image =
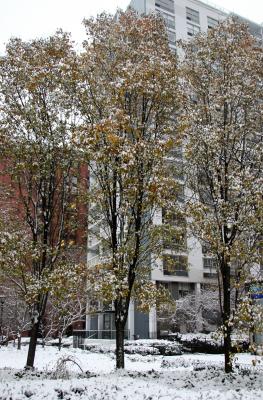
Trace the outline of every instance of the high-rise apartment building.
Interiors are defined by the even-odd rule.
[[[152,269],[151,278],[157,285],[161,284],[168,288],[176,300],[190,293],[199,293],[202,285],[215,283],[217,278],[215,260],[207,252],[196,239],[184,237],[184,243],[175,243],[175,248],[165,248],[164,254],[169,256],[169,267],[166,263],[165,257]],[[140,14],[159,13],[164,19],[167,29],[168,38],[171,49],[176,49],[176,39],[191,39],[196,33],[214,28],[218,23],[228,17],[229,13],[225,10],[217,8],[208,2],[202,2],[198,0],[131,0],[129,6]],[[130,307],[127,330],[130,338],[136,337],[147,338],[155,338],[160,335],[163,326],[158,325],[156,310],[152,310],[148,315],[136,311],[136,306],[132,303]],[[102,308],[96,313],[88,316],[86,329],[91,333],[90,337],[113,338],[114,324],[114,313]],[[94,238],[90,237],[88,249],[88,263],[96,262],[98,244]],[[240,18],[248,23],[252,33],[262,41],[261,25]],[[182,181],[182,192],[180,200],[184,201],[184,187],[183,176],[177,178]],[[179,163],[182,159],[182,154],[178,151],[175,155],[175,161]],[[160,223],[164,217],[160,210],[160,215],[156,215],[156,222]],[[174,262],[174,266],[170,263],[171,257]]]
[[[160,13],[164,19],[167,27],[168,37],[171,48],[175,47],[175,40],[184,39],[189,39],[197,33],[201,31],[206,31],[216,26],[221,21],[228,17],[231,14],[226,10],[215,5],[209,1],[189,0],[131,0],[130,5],[129,6],[141,14],[155,12]],[[262,40],[262,26],[242,17],[238,16],[242,21],[248,24],[252,34]]]

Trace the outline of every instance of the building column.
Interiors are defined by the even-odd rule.
[[[152,339],[156,339],[157,337],[157,314],[155,306],[150,309],[149,316],[149,338]]]
[[[195,304],[197,316],[196,319],[196,328],[197,332],[201,332],[203,330],[202,315],[202,310],[200,306],[201,286],[201,284],[200,283],[196,283],[195,286]]]
[[[103,313],[99,313],[98,316],[98,339],[102,339],[103,337],[103,315],[104,315]]]
[[[89,331],[91,330],[91,316],[92,315],[88,314],[86,316],[86,330]]]
[[[131,300],[129,308],[128,317],[128,324],[127,328],[129,332],[129,338],[130,340],[134,339],[135,332],[134,315],[135,310],[134,301]]]
[[[201,291],[201,283],[196,283],[195,286],[195,294],[198,295],[196,294],[200,295]]]

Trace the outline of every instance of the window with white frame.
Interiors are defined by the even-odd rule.
[[[174,32],[167,31],[169,32],[167,32],[168,38],[169,43],[175,45],[176,41],[176,36]]]
[[[199,33],[200,31],[200,27],[192,24],[190,24],[188,22],[187,27],[187,32],[188,36],[194,36],[194,35]]]
[[[168,249],[175,252],[184,251],[185,251],[187,246],[186,235],[186,230],[185,230],[182,228],[178,233],[176,232],[173,237],[169,237],[164,239],[163,241],[163,245],[164,249]]]
[[[169,12],[174,13],[174,0],[156,0],[155,2],[155,6],[159,8],[163,9]]]
[[[203,265],[204,269],[216,269],[217,267],[217,262],[216,258],[208,257],[204,257],[203,260]]]
[[[211,29],[215,28],[219,23],[219,21],[213,18],[208,16],[207,19],[208,28]]]
[[[181,202],[179,203],[184,203],[185,199],[184,189],[184,185],[178,183],[177,185],[176,194],[176,198],[175,196],[176,201]]]
[[[203,255],[207,255],[211,254],[210,246],[208,244],[204,243],[202,243],[202,251]]]
[[[199,12],[190,8],[186,7],[186,18],[187,20],[195,23],[198,24],[200,23],[199,14]]]
[[[186,219],[182,212],[177,212],[171,211],[168,209],[163,208],[162,211],[162,223],[164,224],[168,224],[174,226],[186,227]]]
[[[184,276],[188,277],[188,268],[187,270],[188,265],[188,261],[187,256],[181,255],[169,255],[165,254],[163,258],[163,271],[164,275],[169,275]]]
[[[217,278],[217,274],[213,272],[204,272],[203,275],[204,278],[216,279]]]
[[[179,159],[182,159],[183,157],[183,151],[182,146],[178,146],[171,148],[169,151],[168,156],[171,157]]]
[[[158,10],[158,14],[162,17],[167,28],[171,29],[175,29],[175,17],[162,11]]]

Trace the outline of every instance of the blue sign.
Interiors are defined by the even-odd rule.
[[[251,285],[250,290],[251,298],[254,299],[263,299],[263,287],[259,282],[258,286],[257,284]]]
[[[263,293],[258,293],[260,294],[251,294],[251,298],[254,299],[263,299]]]

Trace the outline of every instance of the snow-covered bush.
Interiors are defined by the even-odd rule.
[[[81,372],[82,373],[83,373],[83,369],[81,367],[79,363],[79,361],[77,361],[75,357],[68,355],[67,356],[63,356],[58,359],[54,367],[51,375],[53,379],[69,379],[70,373],[69,369],[68,368],[68,364],[71,363],[77,366]]]
[[[124,348],[126,353],[131,354],[137,354],[146,355],[150,354],[161,355],[182,355],[181,346],[176,342],[171,342],[167,340],[138,340],[136,341],[130,341],[126,342]]]

